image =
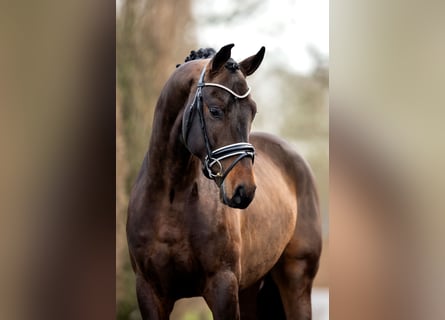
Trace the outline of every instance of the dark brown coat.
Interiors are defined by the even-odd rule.
[[[245,158],[236,164],[219,187],[201,173],[201,164],[205,156],[205,148],[198,119],[193,122],[187,148],[181,135],[184,110],[192,101],[201,70],[207,65],[206,81],[222,84],[235,92],[244,93],[247,89],[245,78],[256,70],[264,56],[264,48],[257,54],[239,63],[239,71],[223,67],[230,57],[231,46],[225,46],[212,59],[194,60],[181,65],[168,80],[161,94],[156,108],[150,145],[131,195],[128,212],[127,234],[131,260],[136,275],[138,300],[143,319],[168,319],[176,300],[184,297],[203,296],[208,304],[215,319],[260,319],[264,318],[311,319],[310,293],[321,250],[321,235],[317,193],[312,175],[307,164],[285,141],[268,134],[250,133],[250,126],[256,112],[256,106],[250,95],[245,99],[235,99],[223,90],[213,87],[203,88],[204,114],[209,138],[213,148],[248,140],[256,149],[255,161]],[[247,209],[239,209],[233,200],[241,185],[248,205]],[[221,108],[217,118],[210,113],[209,108]],[[226,158],[221,164],[228,166],[231,160]]]

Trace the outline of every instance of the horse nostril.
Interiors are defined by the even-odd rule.
[[[239,185],[241,186],[238,186],[234,193],[233,200],[237,205],[241,204],[242,200],[246,195],[245,189],[244,185]]]

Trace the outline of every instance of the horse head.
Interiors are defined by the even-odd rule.
[[[250,204],[254,197],[256,187],[253,169],[253,164],[255,149],[249,142],[249,136],[251,125],[256,113],[256,105],[250,94],[250,90],[246,81],[246,77],[254,73],[264,59],[265,47],[261,48],[258,53],[238,63],[231,58],[231,50],[234,45],[230,44],[220,49],[202,68],[196,85],[192,86],[188,104],[183,115],[182,128],[182,138],[189,151],[201,160],[204,174],[208,179],[213,179],[220,189],[220,197],[223,203],[231,207],[244,209]]]

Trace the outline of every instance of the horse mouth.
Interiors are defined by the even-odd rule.
[[[247,208],[250,204],[254,198],[255,190],[253,190],[249,195],[245,192],[244,188],[237,188],[234,195],[229,199],[224,191],[224,187],[225,186],[221,185],[220,190],[220,196],[222,203],[232,208],[243,209]]]

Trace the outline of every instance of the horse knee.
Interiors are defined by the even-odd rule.
[[[282,269],[284,274],[286,278],[294,280],[298,280],[304,278],[312,280],[315,276],[318,270],[319,264],[319,255],[308,254],[301,257],[295,258],[285,258],[283,262]]]
[[[238,295],[239,286],[238,285],[238,280],[232,271],[223,271],[209,277],[206,281],[205,289],[203,295],[213,314],[214,320],[220,320],[224,319],[231,320],[235,319],[236,320],[240,319],[240,315]]]
[[[136,289],[137,299],[142,318],[144,320],[167,320],[172,309],[172,306],[169,307],[169,304],[162,300],[161,299],[154,289],[143,277],[137,276],[136,283]]]
[[[272,273],[273,278],[279,289],[287,319],[303,320],[308,320],[312,319],[311,300],[312,283],[316,272],[314,264],[318,264],[312,259],[297,259],[286,259],[280,263],[280,264]]]

